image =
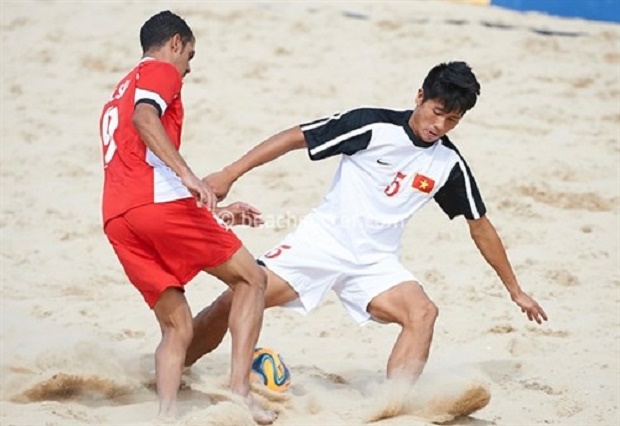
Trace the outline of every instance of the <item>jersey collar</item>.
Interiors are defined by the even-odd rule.
[[[405,131],[411,141],[415,146],[420,148],[427,149],[432,147],[436,144],[438,140],[432,143],[426,143],[419,139],[415,134],[409,124],[409,120],[412,114],[413,114],[413,110],[406,112],[404,119],[404,121],[402,124]]]

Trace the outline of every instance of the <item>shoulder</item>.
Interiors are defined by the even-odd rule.
[[[304,133],[316,131],[321,133],[325,132],[332,134],[366,131],[372,130],[375,126],[383,124],[388,124],[396,126],[402,126],[406,121],[411,112],[406,110],[399,110],[369,106],[359,107],[301,124],[301,129]]]
[[[449,152],[461,158],[462,160],[462,156],[459,150],[452,140],[446,135],[444,135],[441,139],[441,144],[439,145]]]
[[[373,106],[361,106],[346,112],[349,114],[357,116],[361,120],[367,122],[367,124],[381,123],[401,125],[411,112],[410,110],[402,110]]]
[[[440,146],[450,159],[457,164],[459,164],[469,170],[469,165],[455,144],[446,136],[441,138],[441,144]]]

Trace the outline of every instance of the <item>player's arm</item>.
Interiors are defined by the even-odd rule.
[[[213,190],[219,199],[224,199],[233,183],[242,176],[253,169],[262,165],[270,162],[291,151],[306,147],[306,142],[303,134],[299,126],[295,126],[270,137],[257,145],[240,158],[224,168],[219,172],[210,175],[204,179]]]
[[[136,129],[141,139],[150,150],[178,175],[190,192],[196,199],[198,203],[212,210],[215,203],[215,198],[210,188],[195,175],[180,154],[175,148],[168,136],[162,123],[157,108],[150,104],[146,103],[138,103],[135,107],[132,123]]]
[[[224,199],[234,182],[246,173],[258,166],[268,163],[293,150],[307,148],[311,160],[319,160],[340,154],[351,155],[367,147],[371,139],[371,130],[365,127],[376,119],[377,110],[370,108],[358,108],[343,113],[339,113],[294,127],[270,137],[256,146],[239,159],[220,171],[205,178],[207,182],[214,190],[219,199]]]
[[[523,291],[519,285],[508,258],[503,244],[494,226],[486,216],[472,220],[467,220],[472,238],[480,252],[486,261],[494,270],[508,291],[512,299],[521,309],[527,315],[529,320],[535,321],[540,324],[543,320],[547,321],[547,315],[537,302],[531,297]]]
[[[468,165],[459,153],[455,151],[458,157],[446,183],[434,196],[435,200],[446,214],[452,219],[462,214],[467,220],[470,230],[470,234],[480,252],[489,265],[493,268],[508,291],[512,299],[530,319],[542,323],[541,319],[547,320],[547,315],[534,299],[524,292],[519,285],[507,256],[505,249],[495,228],[486,215],[486,208],[475,180]]]

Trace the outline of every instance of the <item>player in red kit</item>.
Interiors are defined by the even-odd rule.
[[[195,53],[195,41],[192,31],[183,19],[168,11],[152,16],[142,27],[139,35],[144,55],[139,64],[120,81],[104,108],[100,122],[105,174],[103,196],[103,212],[104,230],[129,279],[155,314],[162,332],[162,337],[155,354],[156,385],[160,404],[159,415],[167,417],[176,415],[176,399],[187,349],[193,337],[192,315],[183,291],[185,285],[201,271],[205,271],[226,283],[234,293],[230,318],[232,346],[231,390],[242,397],[258,423],[269,424],[275,420],[275,415],[257,405],[248,391],[252,357],[262,323],[264,304],[265,275],[241,242],[217,214],[216,198],[210,188],[194,174],[179,152],[184,114],[181,95],[183,77],[190,72],[190,62]],[[245,205],[237,203],[226,211],[231,216],[240,211],[256,218],[256,211]]]

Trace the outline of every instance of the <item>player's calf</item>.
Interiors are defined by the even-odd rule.
[[[159,415],[163,417],[174,417],[176,413],[176,398],[181,379],[183,363],[187,348],[191,341],[193,336],[190,310],[184,295],[176,288],[168,288],[160,297],[154,307],[154,312],[161,328],[162,337],[155,353],[155,371],[157,392],[160,404]]]
[[[200,358],[216,349],[221,343],[225,336],[228,329],[228,321],[232,300],[233,293],[232,290],[228,290],[223,293],[210,305],[206,307],[193,318],[193,338],[187,350],[184,364],[186,367],[194,364]]]
[[[414,381],[421,373],[428,358],[433,335],[434,324],[438,314],[438,309],[426,294],[417,282],[404,282],[388,290],[374,298],[369,305],[368,310],[372,317],[384,322],[399,324],[402,328],[401,332],[396,341],[387,364],[387,378],[408,377]]]

